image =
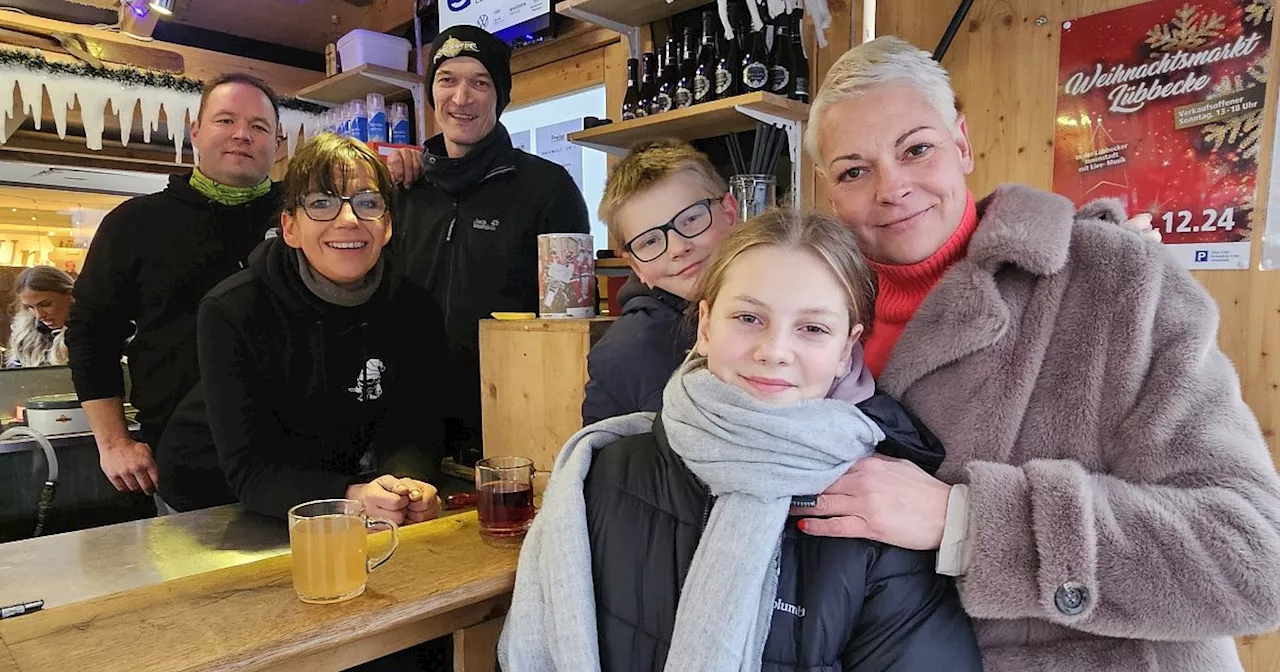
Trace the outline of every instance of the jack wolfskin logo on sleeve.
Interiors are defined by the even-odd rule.
[[[478,218],[473,221],[473,228],[475,229],[487,231],[497,231],[500,224],[500,220],[496,218],[489,220],[482,218]]]

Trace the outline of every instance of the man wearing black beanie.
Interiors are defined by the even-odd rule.
[[[481,437],[478,322],[494,312],[535,312],[538,306],[537,235],[547,233],[590,233],[589,219],[581,193],[564,167],[513,148],[506,128],[497,119],[511,100],[510,48],[498,38],[475,26],[459,25],[441,32],[431,46],[427,96],[439,134],[426,142],[421,175],[396,202],[391,253],[398,256],[408,280],[427,289],[445,317],[449,351],[441,354],[441,375],[433,384],[450,385],[454,407],[448,410],[447,447],[458,462],[470,466],[481,456]]]

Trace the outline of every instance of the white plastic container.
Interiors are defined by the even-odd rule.
[[[337,41],[342,71],[348,71],[365,64],[372,64],[400,70],[406,70],[411,43],[406,39],[363,29],[354,29]]]

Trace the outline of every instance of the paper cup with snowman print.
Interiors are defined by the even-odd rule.
[[[593,237],[588,234],[543,234],[538,236],[539,293],[540,297],[539,316],[543,318],[589,318],[595,315],[595,270]]]

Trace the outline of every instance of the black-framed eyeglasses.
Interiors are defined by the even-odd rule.
[[[341,196],[320,192],[308,194],[302,200],[303,209],[312,220],[322,222],[330,221],[338,217],[344,203],[350,204],[352,211],[357,218],[367,220],[377,220],[387,213],[387,202],[379,191],[363,191],[350,196]]]
[[[685,208],[669,221],[663,225],[646,230],[625,244],[624,250],[641,262],[653,261],[662,256],[668,248],[668,231],[673,231],[686,239],[692,239],[703,233],[711,226],[713,219],[710,204],[719,201],[719,196],[700,200]]]

